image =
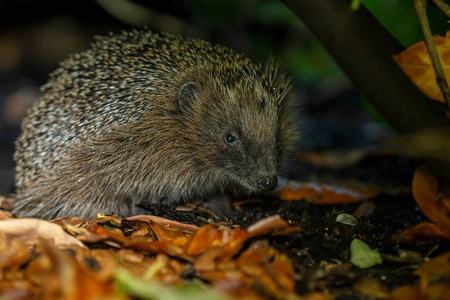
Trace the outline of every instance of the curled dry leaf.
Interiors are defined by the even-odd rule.
[[[274,215],[260,220],[248,227],[247,232],[249,234],[249,238],[262,235],[269,234],[277,235],[278,234],[285,234],[291,232],[299,232],[301,229],[297,226],[292,226],[281,218],[279,215]]]
[[[424,222],[408,229],[393,238],[398,240],[405,239],[414,244],[420,238],[450,240],[450,188],[447,186],[441,185],[435,178],[428,174],[427,170],[425,165],[421,165],[415,172],[412,184],[413,196],[420,208],[424,213],[433,223]]]
[[[380,194],[381,190],[379,187],[367,185],[355,185],[351,184],[345,185],[339,185],[341,186],[314,182],[303,182],[289,181],[280,191],[279,197],[283,200],[291,200],[310,199],[319,204],[333,204],[360,201],[366,199],[372,198]]]
[[[29,244],[34,244],[38,238],[39,239],[53,240],[56,246],[65,248],[74,246],[84,247],[84,245],[77,239],[68,234],[58,225],[43,220],[31,218],[22,218],[20,219],[11,219],[0,221],[0,232],[7,236],[21,238]]]
[[[433,223],[422,223],[417,225],[412,228],[406,230],[395,237],[396,240],[405,239],[414,244],[418,239],[420,237],[431,239],[445,239],[450,240],[450,188],[440,184],[437,180],[427,173],[426,165],[422,165],[415,172],[412,185],[413,195],[419,207],[424,213]]]
[[[414,227],[405,230],[399,234],[394,236],[394,240],[405,240],[412,244],[417,243],[420,238],[433,239],[446,240],[450,240],[450,235],[440,227],[433,223],[428,223],[424,222],[414,226]]]
[[[427,173],[426,165],[421,165],[415,172],[412,185],[413,195],[417,203],[423,212],[434,222],[443,229],[450,230],[450,188],[444,185],[440,185],[436,179]]]
[[[222,230],[217,229],[212,225],[206,225],[189,237],[189,240],[186,245],[186,251],[188,255],[195,256],[203,252],[212,247],[220,247],[223,251],[223,256],[226,260],[231,257],[239,251],[242,247],[244,242],[248,239],[248,235],[246,231],[241,229],[235,229],[233,230],[226,227]]]
[[[394,59],[403,71],[420,90],[431,99],[444,102],[444,98],[436,80],[436,74],[432,65],[424,40],[413,45],[399,54],[393,56]],[[449,81],[450,77],[450,31],[447,31],[445,38],[436,34],[433,38],[447,82]]]
[[[166,226],[175,229],[186,232],[187,233],[192,233],[198,230],[199,228],[200,227],[190,224],[186,224],[175,221],[169,220],[161,217],[146,215],[137,215],[130,217],[126,218],[126,220],[133,220],[131,221],[139,220],[150,221],[158,224],[162,226]]]

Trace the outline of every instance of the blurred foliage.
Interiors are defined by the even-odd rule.
[[[235,32],[233,36],[246,35],[242,38],[237,38],[241,43],[236,47],[242,49],[256,61],[265,62],[269,56],[282,57],[282,68],[293,76],[304,86],[310,86],[335,76],[341,78],[342,74],[326,51],[292,11],[279,1],[269,0],[229,1],[221,0],[212,2],[208,0],[197,0],[196,5],[202,18],[213,19],[218,27],[224,22],[227,26],[235,22],[249,24],[249,32],[244,33],[239,30]],[[228,41],[218,41],[226,45]]]

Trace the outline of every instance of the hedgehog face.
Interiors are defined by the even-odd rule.
[[[179,94],[179,103],[181,111],[186,117],[186,127],[195,137],[193,143],[192,151],[199,151],[201,160],[197,165],[213,166],[210,168],[218,171],[217,177],[226,177],[225,184],[239,190],[245,190],[249,192],[273,190],[277,184],[277,173],[279,158],[278,139],[279,121],[277,102],[259,86],[249,87],[244,91],[236,86],[226,89],[207,89],[200,83],[189,82],[182,85]]]

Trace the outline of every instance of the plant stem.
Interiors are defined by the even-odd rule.
[[[428,19],[426,12],[426,0],[415,0],[415,7],[422,29],[426,46],[428,50],[432,64],[436,74],[436,81],[440,88],[448,108],[450,109],[450,91],[442,67],[436,47],[434,43],[433,38]]]

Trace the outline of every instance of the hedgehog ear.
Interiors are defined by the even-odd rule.
[[[183,84],[180,88],[178,96],[178,100],[181,111],[184,113],[189,111],[193,102],[197,97],[196,88],[196,86],[194,82],[188,82]]]

